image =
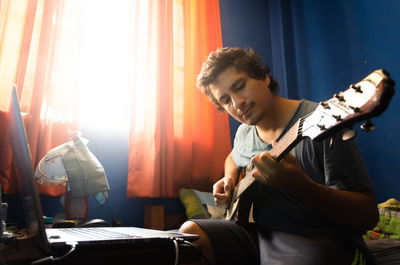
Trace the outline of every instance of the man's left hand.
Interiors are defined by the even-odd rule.
[[[296,159],[292,154],[288,153],[281,161],[277,161],[267,152],[262,153],[258,154],[252,158],[252,162],[255,167],[253,171],[252,176],[258,181],[268,186],[281,190],[292,193],[296,193],[296,189],[300,188],[312,180],[305,174],[300,165]]]

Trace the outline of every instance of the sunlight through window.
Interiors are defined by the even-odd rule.
[[[134,41],[132,36],[133,24],[135,9],[134,2],[129,0],[108,1],[88,0],[82,1],[78,0],[66,1],[61,18],[63,20],[57,22],[56,42],[54,54],[55,60],[50,82],[52,90],[49,109],[43,110],[47,119],[69,121],[74,117],[66,117],[65,113],[77,113],[79,122],[83,125],[104,130],[109,129],[127,130],[129,123],[129,97],[132,86],[131,76],[132,66],[132,46]],[[141,13],[146,15],[147,11]]]
[[[150,13],[148,3],[128,0],[109,1],[89,0],[70,0],[66,2],[59,22],[53,17],[53,23],[57,25],[54,35],[55,41],[53,70],[48,74],[51,90],[48,107],[42,110],[42,117],[47,120],[70,121],[74,119],[73,115],[77,115],[80,124],[103,130],[110,129],[127,130],[129,126],[129,113],[133,112],[135,116],[135,130],[140,131],[147,116],[152,114],[142,99],[146,97],[157,97],[148,92],[146,86],[154,85],[151,77],[153,73],[144,72],[157,67],[150,67],[158,52],[150,44],[152,36],[149,32],[149,27],[155,26],[146,24]],[[183,78],[184,50],[182,0],[174,0],[173,11],[174,22],[173,26],[174,36],[174,101],[175,133],[178,137],[182,137],[183,93]]]
[[[184,36],[183,13],[183,9],[182,0],[175,0],[173,7],[173,18],[174,36],[173,34],[174,42],[174,133],[176,137],[183,138],[183,109],[184,75]]]
[[[71,38],[65,38],[65,51],[70,47],[76,47],[73,56],[76,60],[71,62],[76,68],[74,69],[76,78],[78,107],[79,119],[82,124],[101,129],[114,128],[126,129],[128,124],[128,94],[130,87],[129,77],[132,39],[131,35],[132,1],[90,1],[86,0],[74,2],[65,1],[72,4],[71,8],[67,9],[69,13],[64,17],[69,21],[65,25],[65,30],[67,34],[70,24],[76,31]],[[76,5],[80,5],[80,14],[76,20]],[[75,43],[69,43],[73,36],[75,36]]]

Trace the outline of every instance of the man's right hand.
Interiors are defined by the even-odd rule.
[[[217,181],[213,186],[213,194],[215,202],[217,206],[222,206],[227,204],[230,194],[233,191],[234,187],[234,182],[232,178],[225,177]]]

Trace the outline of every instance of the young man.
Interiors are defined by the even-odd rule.
[[[250,191],[256,194],[253,206],[253,215],[255,223],[248,224],[217,220],[190,220],[181,227],[180,231],[200,234],[198,242],[211,264],[282,264],[289,265],[364,264],[373,263],[373,259],[362,240],[363,231],[373,228],[379,218],[371,181],[354,140],[342,141],[341,134],[319,142],[305,138],[288,154],[280,161],[276,161],[268,152],[272,147],[271,142],[279,140],[294,123],[315,109],[318,104],[304,100],[290,100],[277,95],[278,84],[269,75],[269,69],[264,66],[259,56],[252,49],[230,48],[221,48],[211,54],[203,64],[201,72],[198,77],[198,87],[216,105],[217,109],[225,111],[242,123],[236,134],[233,149],[226,160],[224,177],[213,185],[213,194],[217,205],[226,205],[239,173],[239,169],[247,167],[251,162],[254,166],[253,175],[261,188]]]

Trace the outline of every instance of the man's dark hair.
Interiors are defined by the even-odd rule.
[[[220,48],[215,51],[210,53],[206,61],[202,65],[201,71],[197,77],[197,86],[201,92],[208,96],[211,102],[215,105],[217,109],[222,111],[224,109],[213,96],[210,90],[209,86],[214,83],[219,74],[221,73],[229,67],[234,66],[238,72],[244,72],[251,78],[259,80],[265,80],[270,71],[268,67],[263,65],[261,57],[251,48],[229,47],[223,47],[225,48]],[[269,88],[272,93],[276,94],[278,89],[278,84],[271,76]]]

